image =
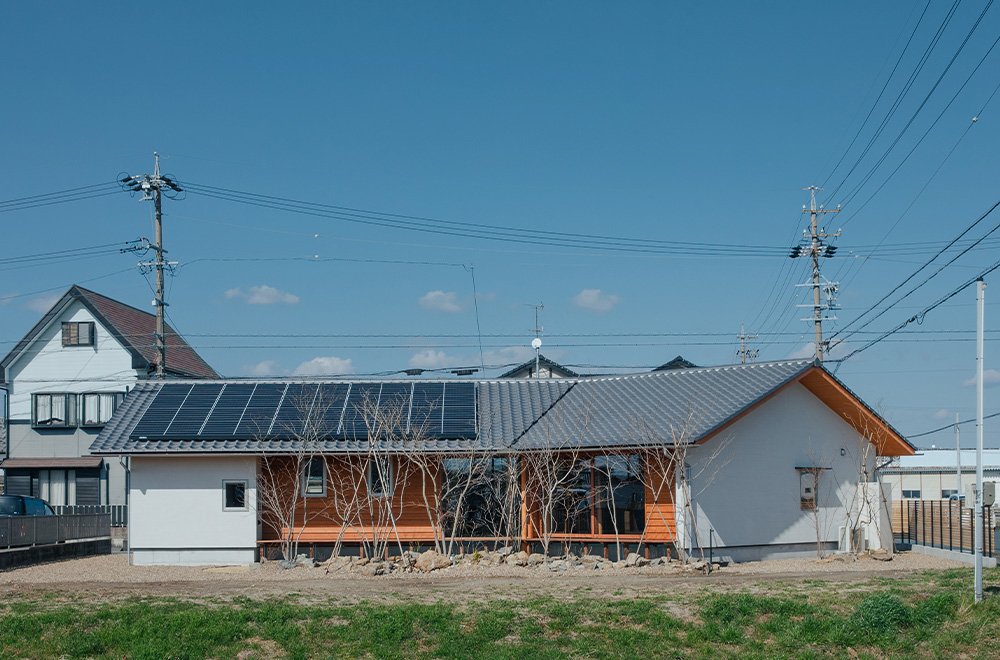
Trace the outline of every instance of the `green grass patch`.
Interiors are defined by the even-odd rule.
[[[1000,657],[1000,596],[993,595],[980,605],[972,604],[970,571],[959,570],[910,576],[896,580],[872,580],[868,586],[820,582],[752,585],[738,592],[704,590],[682,595],[655,594],[640,598],[602,598],[578,590],[561,597],[506,598],[490,601],[468,601],[310,604],[291,598],[256,600],[241,597],[200,603],[168,598],[133,598],[107,602],[75,596],[44,594],[31,598],[13,597],[0,604],[0,658],[127,658],[131,659],[242,658],[444,658],[730,658],[891,658]],[[987,571],[987,585],[1000,582],[1000,571]]]

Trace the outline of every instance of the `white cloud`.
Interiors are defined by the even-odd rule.
[[[944,419],[951,416],[951,412],[947,409],[943,408],[934,413],[933,416],[934,419],[939,420]]]
[[[415,354],[408,360],[408,366],[412,368],[429,369],[435,369],[458,366],[462,363],[462,359],[455,356],[449,356],[443,351],[435,351],[431,349],[426,349]]]
[[[992,387],[1000,384],[1000,372],[995,369],[988,369],[984,371],[983,377],[984,387]],[[974,376],[963,382],[963,387],[974,387],[976,384],[976,377]]]
[[[534,350],[527,346],[511,346],[484,352],[483,357],[483,363],[490,365],[505,365],[515,363],[517,364],[522,363],[534,357]],[[541,351],[548,356],[550,355],[544,351],[544,344]]]
[[[430,310],[451,313],[456,313],[462,311],[462,307],[457,300],[457,294],[454,292],[445,292],[441,290],[435,290],[427,293],[418,300],[420,306]]]
[[[330,356],[332,357],[316,357],[309,361],[301,363],[294,371],[292,375],[301,376],[323,376],[352,374],[355,370],[351,359],[345,359]]]
[[[62,293],[53,293],[35,298],[25,303],[25,307],[33,311],[41,313],[48,312],[55,303],[62,297]]]
[[[248,304],[254,304],[267,305],[280,303],[285,304],[297,304],[300,300],[298,296],[267,285],[261,285],[259,286],[251,286],[246,292],[238,287],[227,290],[223,293],[227,299],[242,299]]]
[[[241,373],[252,376],[263,377],[278,375],[281,373],[279,361],[275,360],[266,360],[257,364],[251,365],[244,365],[241,369]]]
[[[578,307],[582,309],[598,313],[607,313],[619,304],[619,299],[618,295],[605,293],[598,289],[585,289],[572,299],[574,304]]]
[[[6,305],[10,303],[15,298],[20,294],[16,291],[0,296],[0,305]]]

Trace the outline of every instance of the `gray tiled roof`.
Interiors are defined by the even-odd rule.
[[[689,443],[702,438],[812,367],[812,360],[788,361],[689,369],[627,375],[561,379],[477,380],[479,436],[476,440],[443,438],[429,441],[424,449],[434,452],[455,452],[481,446],[525,450],[573,445],[588,448],[612,445],[642,445],[655,435],[657,442],[670,439],[673,433],[681,432]],[[162,384],[155,381],[139,382],[90,448],[93,454],[245,452],[287,452],[293,450],[295,441],[241,437],[223,440],[132,438],[130,434]],[[323,450],[333,452],[366,451],[366,443],[333,439],[323,442]]]

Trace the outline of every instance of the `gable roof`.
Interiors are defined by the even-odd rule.
[[[698,368],[696,365],[685,359],[679,355],[673,359],[662,365],[652,370],[655,371],[664,371],[678,369]]]
[[[547,358],[543,355],[538,356],[539,367],[544,366],[548,368],[551,373],[555,373],[555,377],[578,378],[579,374]],[[535,359],[533,358],[515,367],[498,377],[502,379],[517,378],[520,374],[533,372],[536,365]]]
[[[157,363],[157,352],[155,338],[156,316],[81,287],[75,285],[70,288],[0,362],[0,382],[6,380],[6,369],[58,315],[72,301],[78,301],[132,354],[132,369],[152,371]],[[164,323],[164,341],[166,348],[166,372],[176,376],[198,378],[218,378],[219,376],[183,338],[169,324]]]
[[[478,432],[437,437],[427,446],[428,451],[461,451],[479,447],[518,451],[566,446],[588,449],[609,446],[639,447],[670,442],[700,443],[706,441],[791,384],[800,383],[861,434],[873,440],[881,455],[913,454],[914,448],[896,431],[823,368],[808,360],[793,360],[623,375],[564,379],[372,381],[312,381],[304,385],[280,381],[215,381],[213,401],[201,401],[175,418],[193,416],[191,428],[202,430],[173,438],[132,434],[137,424],[165,385],[163,381],[140,382],[92,444],[92,454],[119,454],[209,452],[288,452],[296,446],[295,438],[283,433],[257,439],[244,432],[223,437],[201,434],[218,419],[243,419],[242,411],[222,409],[226,386],[273,383],[321,388],[332,383],[369,387],[390,384],[395,391],[419,383],[466,383],[475,385],[475,418]],[[323,451],[348,453],[366,448],[365,442],[331,435],[322,441]],[[286,414],[276,398],[271,414],[275,420]]]

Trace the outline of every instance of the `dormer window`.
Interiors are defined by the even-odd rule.
[[[93,346],[95,342],[95,322],[62,322],[62,344],[64,347],[69,346]]]

